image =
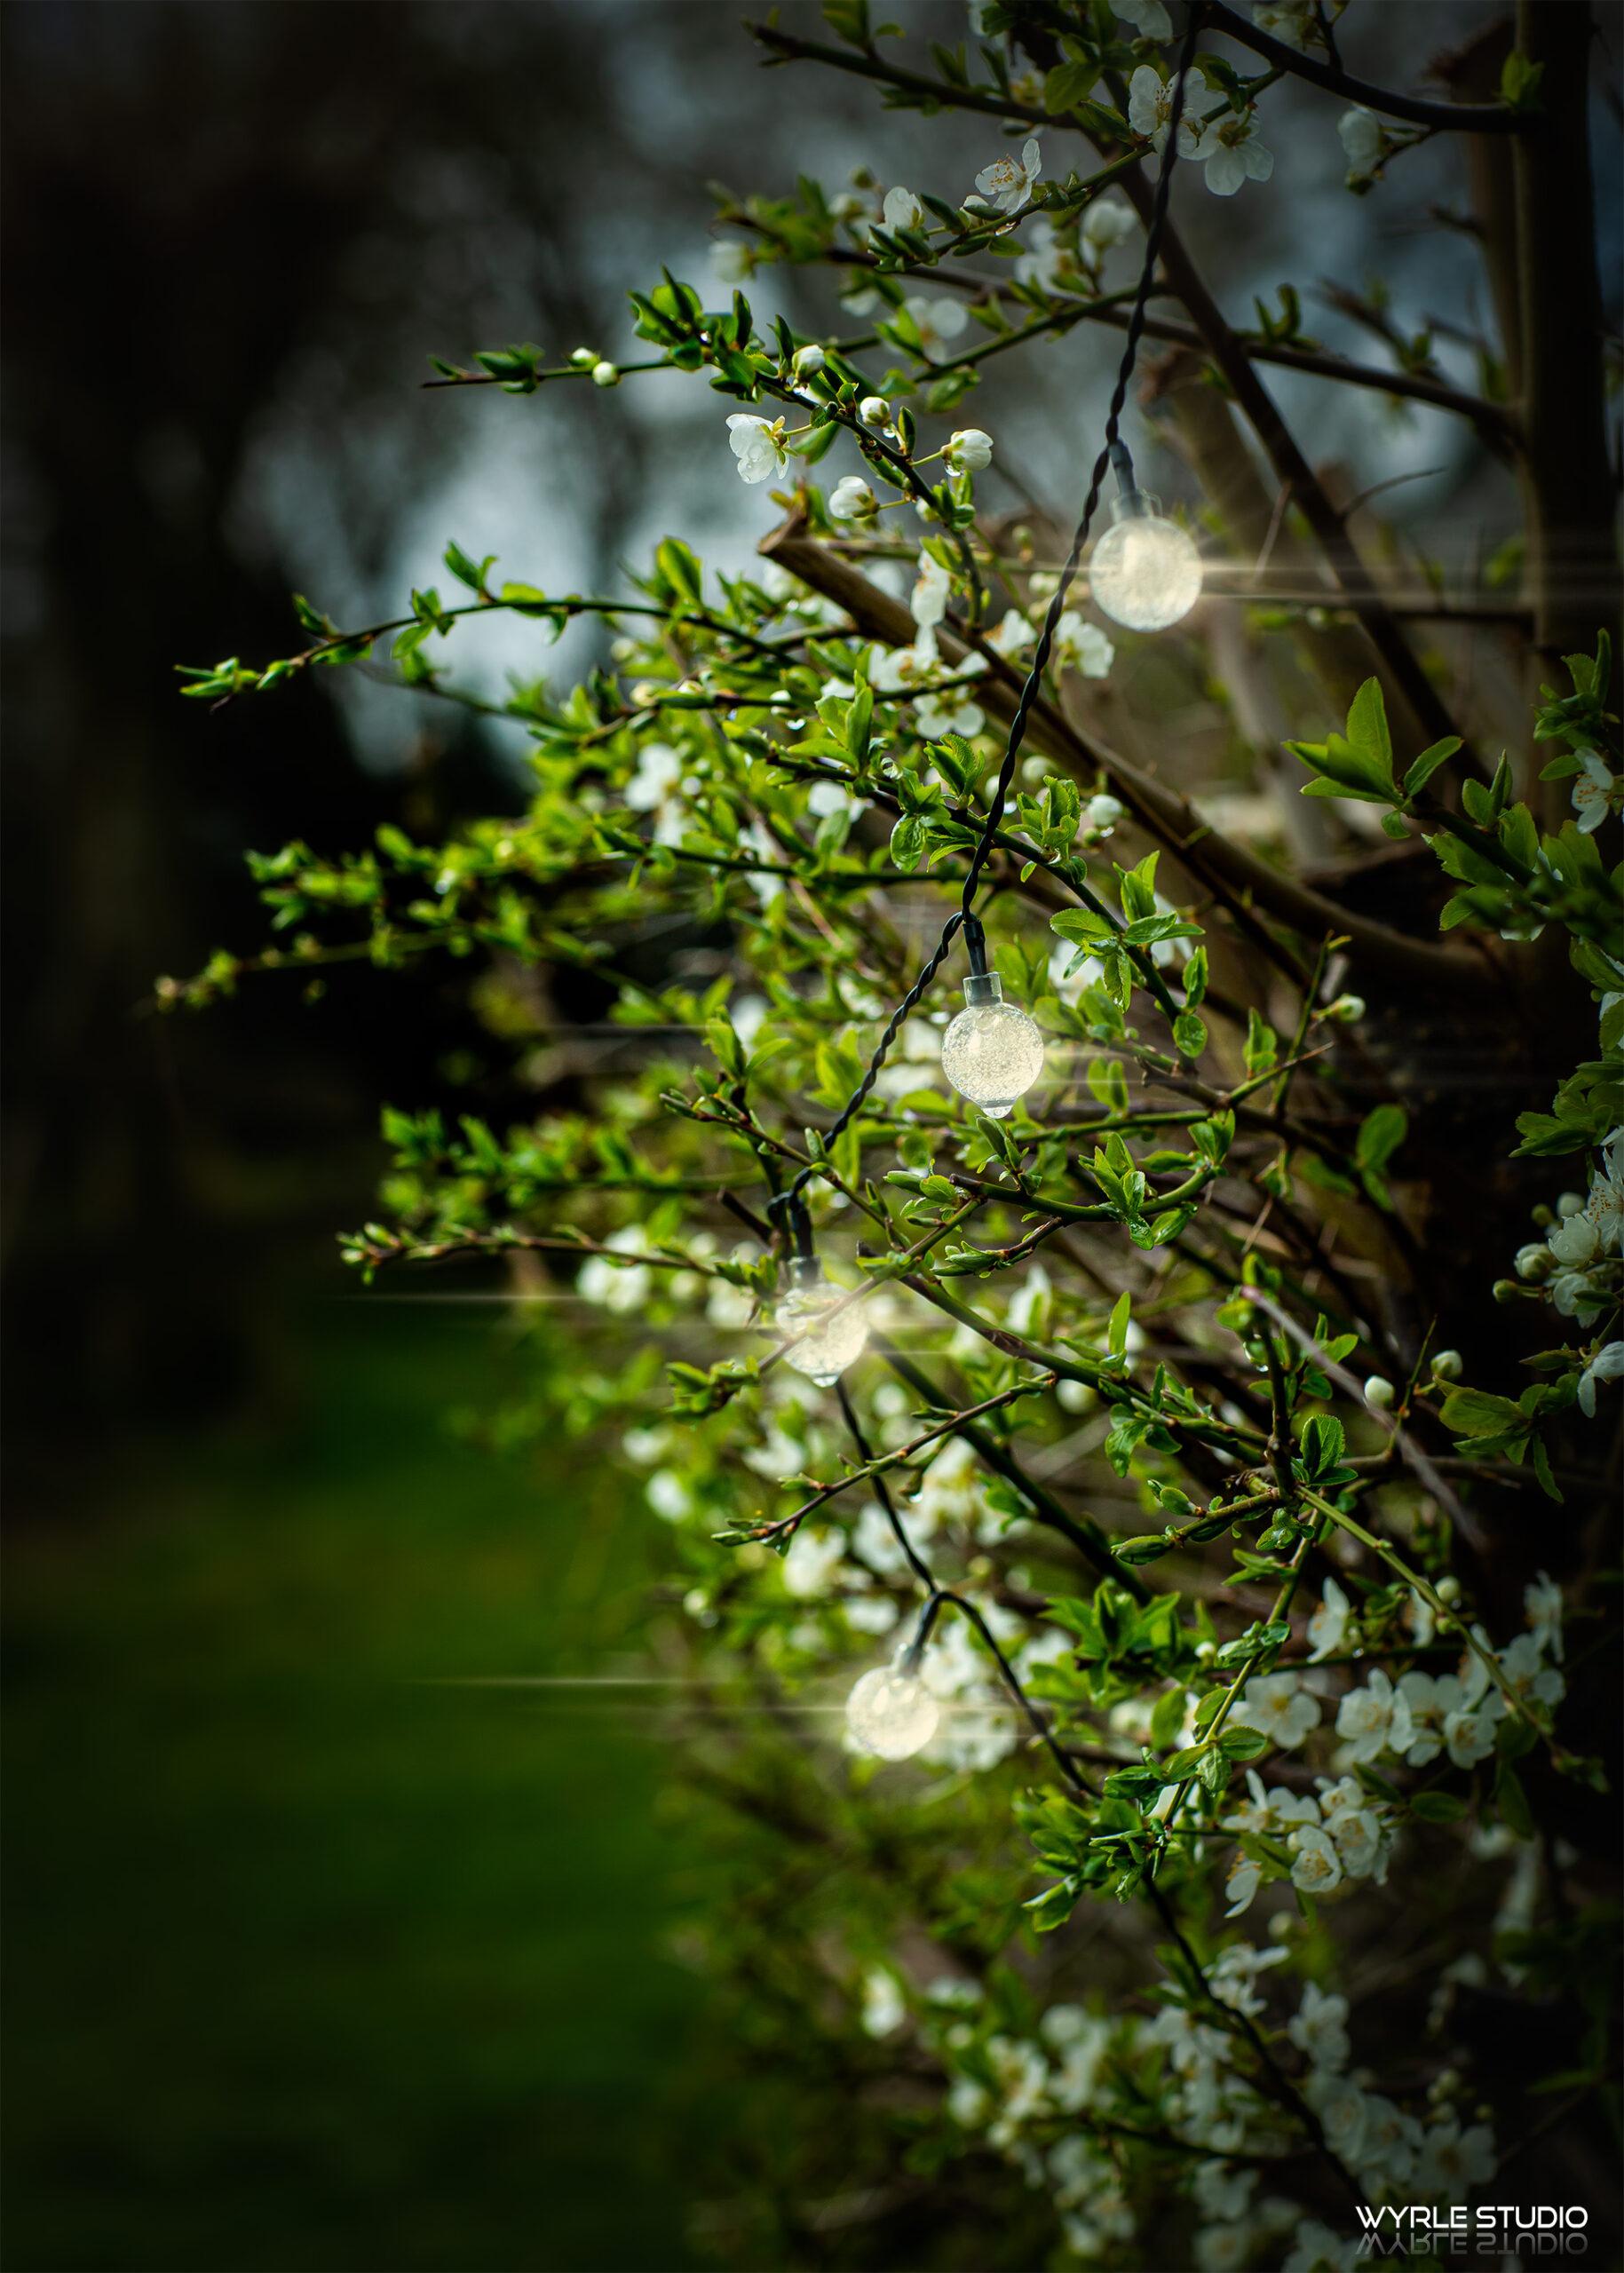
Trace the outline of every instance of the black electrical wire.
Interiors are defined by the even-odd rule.
[[[964,931],[973,976],[986,971],[985,936],[973,903],[1000,825],[1033,708],[1038,698],[1068,592],[1081,565],[1106,474],[1114,466],[1125,487],[1132,482],[1131,459],[1118,432],[1140,345],[1178,151],[1179,133],[1201,12],[1200,0],[1192,0],[1174,80],[1168,126],[1136,296],[1105,423],[1105,440],[1095,463],[1079,521],[1042,627],[1033,661],[1010,725],[1006,747],[986,819],[966,873],[959,907],[950,915],[927,962],[887,1022],[859,1083],[822,1138],[827,1152],[867,1100],[901,1028],[937,977],[960,930]],[[810,1225],[803,1193],[819,1168],[810,1161],[770,1204],[768,1212],[790,1231],[802,1255],[809,1251]]]

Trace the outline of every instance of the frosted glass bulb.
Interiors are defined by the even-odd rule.
[[[798,1261],[793,1267],[796,1283],[779,1308],[776,1323],[788,1339],[783,1362],[820,1386],[829,1387],[862,1352],[867,1340],[867,1323],[861,1303],[847,1298],[847,1291],[830,1285],[813,1263]],[[844,1302],[846,1305],[832,1316],[835,1306]]]
[[[860,1749],[884,1760],[899,1761],[917,1753],[936,1731],[939,1711],[935,1698],[916,1676],[893,1665],[871,1669],[857,1680],[847,1703],[847,1727]]]
[[[1000,978],[984,973],[964,980],[966,1007],[951,1022],[942,1041],[942,1066],[954,1087],[993,1118],[1007,1118],[1017,1100],[1040,1078],[1044,1064],[1043,1039],[1038,1027],[1025,1009],[1003,1002]]]
[[[1158,512],[1158,500],[1134,489],[1112,503],[1116,524],[1095,545],[1089,569],[1091,595],[1101,611],[1113,622],[1134,630],[1153,631],[1170,627],[1187,614],[1200,594],[1202,576],[1200,556],[1190,535]]]

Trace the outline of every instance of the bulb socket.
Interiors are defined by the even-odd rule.
[[[994,973],[989,971],[971,972],[963,982],[966,1007],[978,1007],[1002,1002],[1003,998],[1002,979]]]

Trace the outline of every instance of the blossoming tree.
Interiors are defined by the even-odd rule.
[[[567,1327],[536,1329],[535,1422],[588,1443],[670,1534],[671,1635],[694,1682],[772,1706],[689,1730],[695,1774],[777,1844],[771,1885],[747,1867],[713,1938],[764,2052],[851,2087],[829,2135],[783,2143],[738,2254],[865,2261],[1340,2267],[1383,2206],[1587,2195],[1616,2095],[1609,1771],[1619,1643],[1610,1470],[1624,1365],[1624,962],[1610,641],[1617,585],[1586,129],[1588,10],[1523,4],[1410,93],[1355,76],[1338,0],[1173,12],[1160,0],[978,0],[967,44],[918,51],[852,0],[826,0],[827,39],[755,27],[768,61],[854,74],[940,126],[937,178],[728,199],[718,218],[720,290],[667,273],[634,292],[640,360],[514,345],[438,367],[448,387],[711,386],[718,472],[770,497],[755,566],[723,574],[672,536],[620,591],[554,594],[460,550],[395,622],[349,630],[300,601],[305,645],[277,661],[192,672],[187,692],[214,703],[383,655],[407,692],[466,700],[445,658],[461,621],[507,610],[548,638],[590,616],[608,644],[577,686],[517,688],[499,708],[532,738],[535,791],[526,813],[326,859],[297,843],[254,864],[278,939],[159,991],[196,1008],[256,974],[461,958],[495,1033],[525,1037],[527,986],[574,975],[611,1033],[510,1127],[391,1108],[383,1214],[343,1245],[365,1276],[478,1258],[571,1292]],[[1461,155],[1456,257],[1483,265],[1498,319],[1468,387],[1401,310],[1344,296],[1380,351],[1359,361],[1314,342],[1294,290],[1244,324],[1214,298],[1177,226],[1181,201],[1271,195],[1270,112],[1288,87],[1341,138],[1352,195],[1400,196],[1406,152],[1442,138]],[[1520,485],[1524,534],[1493,572],[1401,554],[1316,465],[1270,392],[1280,368],[1461,419]],[[1125,328],[1140,425],[1159,436],[1181,507],[1164,513],[1124,474],[1123,519],[1066,557],[1071,498],[993,508],[1000,371],[1036,343],[1114,360]],[[793,266],[827,291],[823,327],[762,321],[745,294]],[[1200,697],[1227,794],[1192,803],[1184,719]]]

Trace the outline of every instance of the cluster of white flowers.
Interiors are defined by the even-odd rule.
[[[1607,1135],[1587,1194],[1564,1193],[1557,1202],[1557,1220],[1544,1241],[1533,1243],[1519,1250],[1514,1263],[1519,1277],[1541,1285],[1558,1313],[1589,1327],[1617,1305],[1621,1289],[1619,1259],[1624,1253],[1624,1126]],[[1594,1353],[1580,1382],[1579,1403],[1588,1416],[1595,1415],[1596,1384],[1617,1379],[1624,1373],[1624,1343],[1614,1342]]]
[[[1255,110],[1239,114],[1226,109],[1202,115],[1203,98],[1223,91],[1209,85],[1200,69],[1192,67],[1179,127],[1178,149],[1180,159],[1203,165],[1208,187],[1217,196],[1233,195],[1247,178],[1266,180],[1273,171],[1273,155],[1257,136]],[[1164,147],[1171,123],[1176,83],[1164,79],[1154,67],[1145,63],[1136,69],[1129,83],[1129,122],[1136,132],[1148,139],[1158,152]]]
[[[1246,1777],[1250,1798],[1221,1821],[1224,1830],[1282,1841],[1290,1857],[1289,1875],[1293,1885],[1306,1894],[1324,1895],[1362,1877],[1384,1884],[1392,1845],[1390,1810],[1372,1800],[1354,1777],[1318,1778],[1314,1793],[1295,1793],[1280,1787],[1265,1788],[1256,1770]],[[1265,1866],[1243,1849],[1236,1851],[1227,1875],[1228,1916],[1236,1916],[1248,1907],[1264,1881]]]
[[[1092,289],[1097,283],[1106,255],[1127,238],[1137,226],[1135,216],[1123,200],[1113,194],[1097,197],[1086,208],[1076,229],[1074,248],[1053,222],[1040,215],[1024,233],[1024,249],[1015,264],[1017,281],[1046,291]]]
[[[1496,2162],[1493,2133],[1485,2124],[1465,2128],[1453,2114],[1425,2123],[1355,2077],[1343,2074],[1340,2063],[1314,2066],[1303,2093],[1319,2117],[1329,2147],[1377,2201],[1391,2197],[1454,2200],[1493,2176]]]
[[[1470,1770],[1493,1752],[1498,1725],[1510,1709],[1504,1690],[1549,1710],[1560,1702],[1565,1686],[1557,1666],[1563,1655],[1561,1589],[1542,1572],[1524,1591],[1528,1629],[1496,1653],[1480,1627],[1472,1628],[1477,1647],[1462,1655],[1456,1671],[1436,1675],[1414,1668],[1395,1683],[1381,1668],[1373,1669],[1364,1684],[1349,1691],[1340,1703],[1335,1726],[1347,1762],[1367,1765],[1386,1755],[1419,1769],[1446,1754],[1456,1767]],[[1497,1683],[1485,1660],[1491,1656],[1501,1678]]]

